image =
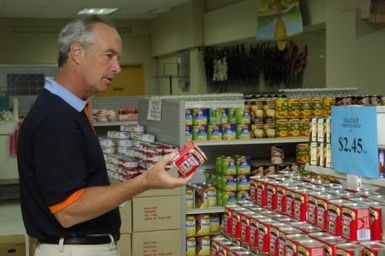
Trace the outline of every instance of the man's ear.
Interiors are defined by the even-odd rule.
[[[81,61],[84,49],[78,42],[75,42],[71,44],[69,52],[69,57],[74,63],[79,64],[81,63]]]

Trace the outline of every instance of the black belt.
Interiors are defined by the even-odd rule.
[[[113,242],[112,241],[110,236],[108,235],[77,235],[79,236],[74,236],[64,237],[64,244],[81,245],[105,244]],[[39,240],[40,243],[53,244],[59,244],[60,238],[56,238],[58,239],[46,240]],[[116,243],[120,239],[119,235],[112,235]]]

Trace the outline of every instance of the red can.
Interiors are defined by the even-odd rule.
[[[360,204],[349,202],[345,202],[342,206],[342,230],[341,237],[347,239],[351,241],[366,241],[371,239],[370,224],[370,220],[369,207]]]
[[[347,243],[343,244],[340,244],[336,245],[336,256],[361,256],[362,254],[363,246],[359,245],[361,244],[351,243]]]
[[[250,201],[241,201],[243,202],[239,202],[239,204],[240,206],[245,208],[250,209],[257,206],[254,202]]]
[[[373,241],[369,242],[365,242],[361,243],[362,247],[363,245],[364,247],[362,254],[364,256],[381,256],[385,255],[385,244],[379,242]]]
[[[322,243],[314,239],[307,239],[309,240],[305,240],[299,241],[298,248],[298,256],[324,256],[324,248]]]
[[[287,187],[285,194],[286,194],[286,210],[285,215],[290,216],[288,217],[293,217],[294,212],[293,208],[294,202],[294,196],[296,193],[296,191],[302,189],[300,186],[289,186],[291,187]]]
[[[256,180],[256,201],[257,205],[264,207],[267,205],[267,185],[270,180],[269,178],[261,178]]]
[[[385,233],[385,204],[380,202],[372,201],[365,204],[369,207],[370,218],[371,236],[371,240],[383,240]]]
[[[367,198],[374,200],[374,201],[385,202],[385,195],[382,195],[381,194],[377,195],[370,196]]]
[[[324,187],[334,190],[342,190],[344,187],[340,184],[334,183],[331,183],[323,185]]]
[[[250,221],[250,229],[249,244],[251,247],[258,248],[258,219],[254,218],[251,218]]]
[[[232,245],[233,243],[228,239],[224,237],[215,237],[217,238],[213,238],[211,244],[211,255],[216,256],[220,256],[221,247],[225,245]]]
[[[338,199],[334,200],[330,200],[327,206],[327,216],[326,220],[327,232],[328,232],[336,236],[340,236],[342,232],[342,210],[343,204],[348,201],[347,200],[341,199]]]
[[[321,232],[324,230],[318,227],[313,225],[308,225],[310,224],[304,221],[298,221],[296,222],[291,222],[290,225],[300,230],[306,234],[316,233]]]
[[[258,249],[263,252],[268,253],[270,248],[270,233],[271,225],[277,223],[276,221],[270,218],[263,218],[258,220]]]
[[[271,256],[278,256],[278,252],[279,244],[278,245],[279,240],[279,236],[280,228],[290,228],[290,226],[285,223],[281,223],[279,222],[271,225],[270,230],[270,235],[269,233],[270,238],[270,242],[269,253]]]
[[[310,238],[305,234],[294,234],[286,237],[286,241],[284,251],[284,255],[289,256],[297,256],[298,254],[298,248],[299,242],[304,240],[308,240]]]
[[[241,208],[241,209],[235,209],[232,215],[232,227],[231,234],[233,238],[240,239],[241,237],[242,224],[241,220],[243,216],[244,218],[244,213],[250,212],[250,210],[245,208]]]
[[[250,255],[250,253],[244,248],[240,246],[231,246],[233,247],[228,247],[228,249],[226,253],[227,256],[235,256]]]
[[[277,189],[277,193],[276,191],[277,197],[277,207],[276,211],[280,213],[285,214],[286,212],[286,191],[288,187],[292,185],[292,182],[286,182],[278,184]]]
[[[279,181],[273,180],[272,180],[267,183],[267,200],[266,207],[271,210],[275,211],[277,208],[277,186],[279,185]]]
[[[308,194],[311,190],[310,190],[303,188],[304,189],[300,189],[294,192],[294,196],[292,216],[295,219],[299,221],[306,221],[307,204],[307,200]]]
[[[250,199],[252,202],[256,202],[256,183],[257,179],[261,178],[261,176],[251,176],[250,179]]]
[[[251,222],[254,220],[255,223],[257,223],[257,220],[266,216],[262,215],[259,215],[254,212],[250,211],[246,211],[248,212],[244,212],[241,218],[241,241],[247,244],[250,244],[250,238],[251,226]],[[255,230],[252,230],[255,232],[256,228]]]
[[[379,195],[380,194],[374,191],[370,191],[372,190],[364,188],[360,190],[355,192],[355,194],[359,195],[365,198],[367,198],[371,196]]]
[[[284,255],[284,251],[286,243],[286,239],[288,235],[297,234],[303,234],[303,232],[293,227],[284,227],[279,229],[278,248],[278,255],[280,256]]]
[[[310,233],[309,236],[314,239],[319,240],[323,238],[330,237],[332,236],[333,238],[334,236],[326,232],[316,232],[314,233]]]
[[[323,192],[322,192],[313,191],[309,192],[307,199],[306,217],[306,221],[311,224],[315,225],[317,221],[317,213],[316,209],[318,200],[320,195],[323,195]]]
[[[318,240],[324,244],[325,255],[331,256],[335,256],[336,254],[336,247],[337,245],[347,243],[348,241],[340,237],[332,236],[334,235],[328,235],[330,236],[322,237],[318,238],[317,240]]]
[[[173,163],[178,169],[181,174],[186,177],[192,174],[207,158],[205,155],[198,146],[197,146],[192,142],[190,142],[185,145],[178,149],[178,150],[175,156],[172,161]]]
[[[316,226],[317,226],[325,230],[327,230],[327,207],[330,200],[334,200],[338,198],[334,195],[328,194],[320,194],[322,195],[318,195],[318,198],[316,204]]]
[[[223,229],[226,233],[231,235],[232,233],[232,225],[233,221],[232,217],[235,210],[245,209],[237,205],[229,205],[225,207],[225,210],[223,215],[222,224],[222,231]]]

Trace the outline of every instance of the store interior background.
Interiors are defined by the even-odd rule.
[[[122,36],[124,49],[121,64],[142,64],[144,68],[144,95],[168,95],[170,80],[163,77],[165,64],[168,73],[176,73],[176,65],[167,65],[177,62],[177,53],[188,49],[190,57],[190,87],[179,87],[177,78],[173,78],[173,94],[194,94],[207,92],[202,57],[198,49],[203,46],[219,46],[243,43],[256,43],[255,36],[257,24],[258,0],[191,0],[155,18],[144,20],[114,20]],[[302,48],[306,43],[309,48],[308,63],[304,78],[303,87],[312,88],[357,87],[359,94],[383,94],[382,88],[384,71],[383,64],[385,57],[385,25],[372,25],[368,21],[370,0],[303,0],[301,2],[303,11],[304,33],[294,40]],[[7,66],[52,66],[49,72],[54,73],[56,62],[56,41],[59,30],[67,20],[58,19],[0,18],[0,64],[5,71]]]

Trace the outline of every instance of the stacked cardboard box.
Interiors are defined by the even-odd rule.
[[[120,211],[122,220],[121,233],[121,238],[118,244],[120,255],[128,256],[135,255],[181,255],[182,251],[182,232],[181,230],[182,226],[181,207],[180,188],[175,189],[156,189],[143,192],[121,206]]]

